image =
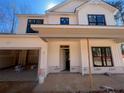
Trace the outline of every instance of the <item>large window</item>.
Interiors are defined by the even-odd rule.
[[[113,66],[113,62],[112,57],[111,48],[109,47],[92,47],[93,63],[95,68],[96,67],[112,67]]]
[[[60,24],[63,25],[69,25],[69,18],[67,17],[61,17],[60,20]]]
[[[88,17],[89,25],[98,25],[102,26],[106,25],[105,18],[105,16],[103,15],[95,15],[89,14]]]
[[[28,19],[27,26],[27,33],[37,33],[37,31],[35,31],[31,28],[31,24],[43,24],[44,22],[44,20],[42,19]]]

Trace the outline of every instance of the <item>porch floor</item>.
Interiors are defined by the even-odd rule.
[[[45,84],[39,85],[34,89],[37,91],[49,91],[47,92],[52,91],[73,91],[71,92],[78,91],[89,91],[90,89],[89,82],[90,84],[89,80],[88,75],[82,76],[81,74],[77,73],[68,74],[64,73],[59,73],[61,74],[49,74],[44,83]],[[124,89],[124,75],[114,75],[110,76],[100,75],[93,75],[93,81],[94,89],[92,90],[100,90],[100,86],[107,86],[117,89]]]

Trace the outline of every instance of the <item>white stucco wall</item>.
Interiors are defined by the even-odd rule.
[[[106,9],[101,7],[102,6],[96,5],[91,5],[87,4],[89,5],[82,6],[79,11],[78,14],[78,16],[79,24],[88,25],[88,14],[101,14],[105,15],[106,23],[108,25],[115,25],[115,22],[113,13],[108,10],[106,7]]]
[[[124,73],[124,70],[123,65],[124,67],[121,51],[120,44],[114,42],[114,40],[100,39],[89,39],[89,45],[90,49],[89,47],[90,53],[90,61],[92,69],[92,73],[97,73],[95,74],[100,73],[110,72],[113,73]],[[91,48],[93,47],[110,47],[112,52],[113,61],[114,65],[114,67],[93,67],[92,52]],[[81,44],[82,50],[81,49],[82,55],[82,74],[84,74],[88,73],[88,69],[89,65],[87,64],[89,64],[88,57],[88,53],[87,48],[88,50],[87,44],[87,40],[81,40]]]
[[[79,41],[75,41],[74,39],[74,41],[70,40],[50,40],[48,43],[48,62],[49,72],[60,72],[60,68],[61,70],[60,65],[60,46],[63,45],[69,45],[70,47],[70,68],[71,66],[70,71],[73,72],[80,72],[81,61],[80,48],[80,43]]]
[[[26,34],[27,27],[27,23],[28,19],[44,19],[44,24],[48,24],[47,16],[43,17],[45,16],[22,16],[24,15],[20,16],[18,14],[18,24],[16,34]]]
[[[16,34],[25,34],[27,26],[27,18],[25,17],[18,17],[18,24]]]
[[[38,49],[42,47],[44,43],[44,41],[43,41],[38,37],[27,37],[29,36],[25,37],[26,36],[22,37],[17,36],[19,37],[13,37],[9,36],[11,37],[1,37],[0,40],[0,49]]]
[[[69,23],[72,24],[77,24],[77,19],[75,14],[60,14],[62,15],[58,14],[54,15],[56,14],[50,14],[48,17],[48,24],[60,24],[60,18],[63,17],[68,17],[69,19]]]

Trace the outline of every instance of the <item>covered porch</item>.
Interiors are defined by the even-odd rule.
[[[109,73],[123,73],[124,71],[123,67],[124,65],[123,63],[121,50],[120,46],[121,44],[116,41],[122,40],[124,39],[123,34],[124,36],[124,27],[110,26],[93,26],[75,25],[32,25],[32,28],[37,31],[39,31],[40,38],[41,37],[43,37],[47,42],[48,40],[48,50],[51,50],[50,52],[48,51],[48,63],[50,63],[50,68],[53,70],[49,70],[54,72],[58,72],[62,71],[60,70],[61,68],[59,64],[60,64],[60,55],[59,50],[62,45],[70,46],[70,60],[72,63],[71,62],[70,72],[80,72],[84,75],[85,74],[87,74],[91,72],[93,74],[100,74],[108,72]],[[110,66],[106,66],[107,62],[104,67],[94,67],[93,56],[92,49],[93,47],[100,48],[109,48],[111,52],[111,59],[106,59],[106,60],[110,60],[113,62],[107,64],[113,64]],[[71,42],[78,42],[76,43],[71,45]],[[52,50],[57,51],[58,52],[51,52]],[[54,63],[52,64],[51,60],[56,63]],[[54,53],[54,55],[52,54],[49,53]],[[74,48],[74,49],[72,48],[73,46]],[[76,68],[76,65],[78,67]],[[53,48],[52,46],[53,44]],[[54,57],[55,55],[55,59]],[[107,56],[105,57],[107,58]],[[78,66],[77,64],[78,62]],[[72,66],[72,69],[71,68]],[[90,69],[90,72],[89,71]]]

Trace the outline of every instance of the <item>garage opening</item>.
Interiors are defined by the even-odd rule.
[[[38,79],[37,80],[38,76],[37,78],[38,74],[37,76],[38,64],[39,54],[39,50],[0,50],[0,81],[37,81]]]

